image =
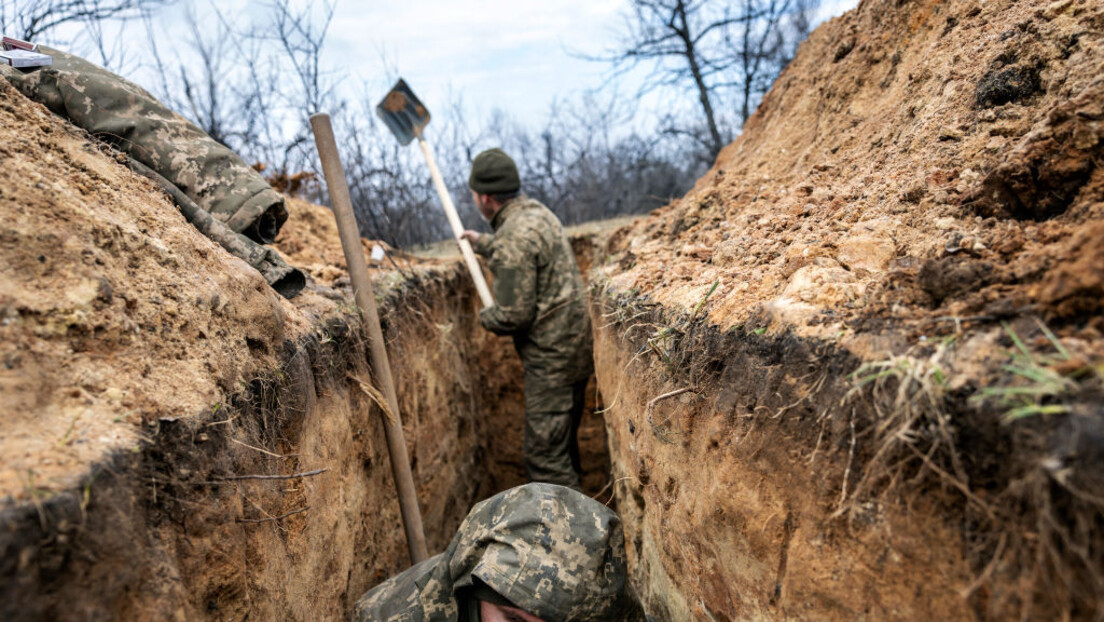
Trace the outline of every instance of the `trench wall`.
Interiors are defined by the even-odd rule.
[[[297,343],[284,342],[280,367],[250,380],[234,398],[198,417],[151,420],[139,450],[113,455],[91,466],[82,486],[4,508],[0,517],[0,584],[3,619],[267,619],[300,620],[343,619],[364,590],[408,565],[381,424],[381,413],[358,381],[371,379],[362,333],[348,307],[342,313],[319,321],[315,330]],[[412,273],[388,293],[381,305],[430,551],[442,550],[472,503],[494,489],[488,469],[487,412],[521,403],[498,374],[485,374],[479,362],[502,354],[511,345],[479,328],[472,294],[462,273],[450,267]],[[291,475],[326,469],[316,475],[277,480],[229,480],[240,475]]]
[[[596,323],[596,366],[599,387],[608,405],[605,413],[617,507],[624,521],[633,580],[650,614],[664,620],[855,619],[969,619],[971,603],[958,595],[969,582],[959,536],[944,522],[940,495],[876,498],[840,513],[845,478],[854,486],[867,442],[855,449],[855,424],[872,420],[871,404],[846,400],[857,361],[833,344],[782,334],[772,336],[756,330],[723,332],[702,322],[679,325],[660,308],[594,289],[591,313],[605,319]]]

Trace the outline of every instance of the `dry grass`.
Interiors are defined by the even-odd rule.
[[[1056,613],[1063,619],[1102,618],[1099,595],[1104,593],[1104,563],[1100,527],[1104,518],[1104,497],[1077,485],[1078,481],[1094,482],[1093,467],[1054,448],[1077,442],[1066,439],[1059,417],[1099,418],[1099,408],[1091,406],[1101,387],[1099,368],[1079,359],[1041,322],[1037,323],[1047,345],[1033,350],[1009,325],[1003,328],[1013,345],[998,381],[977,391],[969,403],[981,417],[994,412],[1004,426],[1021,426],[1004,433],[1028,439],[1041,455],[1035,460],[1025,454],[995,459],[1024,466],[999,490],[978,490],[971,481],[958,444],[961,424],[951,420],[948,411],[962,412],[961,405],[953,409],[947,386],[954,359],[954,342],[950,338],[931,348],[915,348],[906,354],[863,365],[851,375],[853,386],[840,407],[865,397],[877,416],[860,435],[870,435],[872,452],[859,471],[858,481],[847,491],[852,462],[849,458],[836,517],[859,511],[866,498],[898,492],[914,494],[928,473],[961,496],[966,502],[966,518],[972,532],[976,579],[962,593],[967,599],[997,578],[1025,585],[1018,593],[990,606],[990,611],[1019,611],[1024,619]],[[997,447],[979,446],[969,451],[992,451]]]
[[[958,450],[952,423],[945,407],[946,390],[949,364],[953,355],[953,338],[939,342],[928,354],[917,348],[906,354],[863,365],[850,375],[854,385],[844,398],[840,408],[866,394],[876,415],[869,430],[863,430],[872,436],[873,455],[867,460],[851,493],[843,496],[834,516],[842,516],[858,502],[868,497],[886,481],[890,487],[904,480],[905,476],[916,469],[911,463],[920,461],[920,473],[911,476],[912,483],[918,482],[925,472],[931,472],[963,494],[965,498],[988,516],[993,517],[993,509],[970,490],[968,477]]]

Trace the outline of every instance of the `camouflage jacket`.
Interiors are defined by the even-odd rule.
[[[54,58],[51,66],[31,71],[21,71],[5,66],[0,74],[24,94],[98,137],[111,143],[173,184],[199,206],[234,231],[262,243],[272,242],[288,215],[283,199],[262,177],[231,150],[211,138],[194,124],[169,109],[142,88],[77,56],[40,46],[41,51]]]
[[[605,506],[574,490],[550,484],[534,483],[510,489],[476,505],[463,522],[445,552],[408,569],[364,594],[355,605],[353,620],[360,622],[463,622],[457,596],[477,578],[522,609],[548,622],[629,620],[638,616],[639,608],[627,585],[623,537],[619,517]]]
[[[587,378],[592,370],[592,339],[584,285],[571,248],[558,219],[549,209],[537,201],[521,196],[506,203],[492,220],[493,234],[483,234],[473,246],[476,252],[488,258],[494,278],[493,287],[496,305],[482,311],[480,319],[484,327],[498,334],[512,335],[527,374],[535,375],[545,384],[566,384]]]

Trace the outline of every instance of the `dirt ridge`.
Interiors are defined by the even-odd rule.
[[[745,128],[689,194],[612,235],[594,273],[600,386],[611,407],[606,414],[618,477],[618,504],[646,509],[628,514],[640,547],[639,583],[679,594],[655,605],[678,619],[917,617],[996,619],[1094,619],[1104,608],[1103,474],[1098,457],[1104,444],[1104,266],[1096,249],[1104,247],[1104,171],[1098,165],[1104,144],[1104,7],[1088,1],[864,1],[854,10],[821,26],[800,49]],[[853,560],[859,574],[888,560],[912,572],[868,579],[861,594],[810,573],[803,580],[829,586],[804,613],[787,597],[787,580],[771,605],[781,567],[790,578],[826,562],[800,557],[802,536],[826,534],[836,556]],[[751,478],[772,494],[770,504],[744,491],[745,508],[733,508],[722,493],[682,492],[675,510],[664,506],[666,481],[711,485],[687,465],[705,464],[712,478]],[[703,565],[688,568],[678,544],[710,506],[743,518],[713,527],[710,544],[733,552],[730,559],[713,559],[705,537],[695,538]],[[639,439],[649,411],[660,412],[686,430],[675,444]],[[945,557],[931,559],[910,543],[909,519],[940,537]],[[830,370],[800,370],[800,355],[823,348],[836,352]],[[645,395],[614,400],[609,394],[630,378]],[[632,471],[639,460],[652,460],[650,482],[642,484]],[[913,600],[902,587],[933,589],[931,605]],[[698,383],[704,389],[655,402],[650,400]],[[725,399],[769,389],[777,392],[760,400]],[[711,583],[712,563],[729,572],[727,582]],[[752,577],[753,589],[739,590],[740,570]],[[865,536],[883,532],[881,553]],[[736,445],[759,438],[758,454]],[[787,517],[796,516],[786,548]]]
[[[355,378],[371,378],[360,328],[351,317],[334,317],[297,343],[285,341],[277,368],[254,378],[243,391],[201,417],[166,416],[150,422],[138,450],[118,450],[92,465],[79,485],[6,506],[0,516],[4,619],[172,618],[260,616],[284,619],[343,618],[362,591],[407,565],[378,409]],[[400,372],[409,443],[432,548],[443,548],[470,504],[489,493],[490,482],[475,469],[487,453],[478,401],[461,406],[479,380],[463,376],[472,366],[434,368]],[[426,315],[452,320],[450,305],[475,304],[459,266],[452,270],[419,275],[382,300],[385,318],[399,305],[421,304]],[[419,356],[422,325],[390,331],[393,356]],[[290,475],[288,481],[233,481],[243,474]],[[483,335],[471,321],[452,339]],[[464,291],[468,295],[445,297],[444,292]]]

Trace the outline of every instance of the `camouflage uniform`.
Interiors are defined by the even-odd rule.
[[[303,273],[287,265],[277,253],[254,242],[272,242],[288,215],[283,198],[255,171],[231,150],[217,142],[185,118],[173,112],[141,88],[112,73],[78,57],[42,46],[39,50],[53,57],[53,65],[33,70],[18,70],[0,64],[0,74],[25,95],[128,154],[137,171],[164,187],[190,222],[228,251],[255,266],[272,286],[285,296],[292,297],[303,287]]]
[[[362,596],[356,604],[353,619],[359,622],[465,622],[464,593],[478,579],[522,610],[549,622],[572,621],[584,622],[639,619],[640,609],[627,584],[623,536],[619,518],[605,506],[569,488],[548,484],[529,484],[508,490],[476,505],[464,520],[446,551],[384,582]]]
[[[235,231],[263,243],[271,242],[288,216],[283,198],[255,171],[230,149],[212,139],[192,122],[170,110],[142,88],[106,70],[75,56],[41,46],[40,50],[53,58],[53,65],[25,73],[11,68],[4,76],[26,96],[42,103],[53,112],[69,119],[76,125],[105,140],[156,172],[180,189],[197,204]]]
[[[487,329],[502,335],[511,335],[524,367],[525,414],[525,464],[529,480],[549,482],[579,488],[580,467],[576,435],[582,413],[585,386],[593,368],[591,326],[585,303],[585,289],[569,243],[556,216],[542,204],[524,195],[507,202],[492,219],[493,234],[483,234],[473,246],[476,252],[489,258],[496,305],[481,311],[481,323]]]

